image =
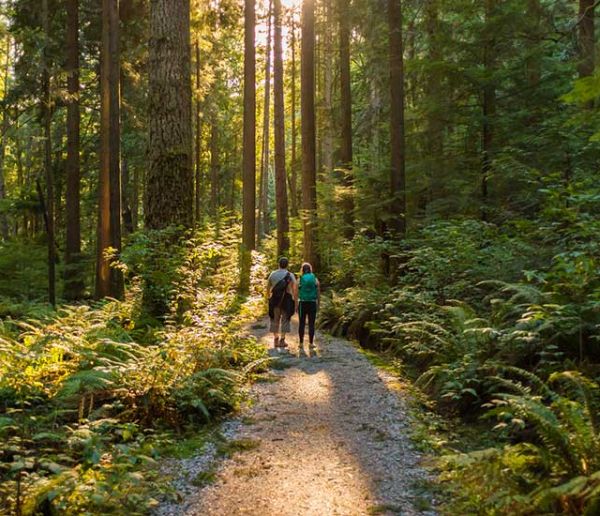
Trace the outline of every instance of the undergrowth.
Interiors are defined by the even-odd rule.
[[[239,269],[237,229],[221,229],[217,239],[213,227],[173,243],[173,235],[139,234],[122,259],[130,287],[125,301],[110,301],[92,306],[63,306],[55,313],[44,312],[27,320],[7,318],[0,325],[0,506],[9,514],[123,514],[144,514],[157,503],[157,496],[169,489],[157,475],[157,459],[191,429],[196,429],[236,408],[242,398],[244,382],[258,369],[266,367],[265,349],[244,332],[243,325],[262,311],[262,288],[266,272],[262,256],[254,255],[250,296],[242,298],[238,293]],[[149,276],[161,291],[153,293],[168,309],[163,322],[149,319],[143,309],[142,289]],[[153,260],[160,241],[169,241],[169,261],[160,263]]]
[[[597,242],[600,191],[592,183],[564,185],[549,177],[542,191],[548,201],[540,206],[535,220],[514,220],[501,226],[474,220],[438,221],[414,232],[400,244],[360,234],[340,252],[338,272],[331,276],[338,289],[324,298],[320,324],[332,332],[360,340],[362,346],[382,350],[402,359],[403,365],[445,421],[459,420],[482,430],[492,441],[457,437],[435,418],[431,424],[450,437],[431,444],[444,458],[438,463],[442,482],[452,494],[443,509],[450,514],[539,514],[543,513],[596,514],[600,511],[599,361],[600,317],[600,248]],[[392,267],[389,273],[382,273],[385,256]]]

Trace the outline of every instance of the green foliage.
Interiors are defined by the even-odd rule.
[[[237,294],[239,242],[231,231],[212,241],[206,233],[199,233],[169,248],[170,258],[163,265],[177,270],[165,270],[160,280],[170,287],[160,291],[168,308],[164,326],[145,328],[139,285],[149,276],[158,277],[146,259],[145,245],[156,244],[139,236],[126,259],[131,288],[125,302],[109,301],[93,306],[61,307],[59,311],[42,319],[6,323],[0,326],[0,477],[0,504],[16,512],[18,489],[21,493],[18,506],[24,515],[48,510],[63,514],[97,513],[118,514],[125,510],[134,514],[146,514],[166,488],[165,482],[159,482],[155,462],[165,445],[165,432],[202,424],[235,410],[243,396],[242,386],[254,371],[266,368],[266,350],[244,332],[244,325],[263,309],[264,258],[257,254],[254,258],[250,295],[243,299]]]
[[[597,419],[600,399],[597,384],[575,371],[565,371],[551,375],[548,383],[526,371],[510,370],[520,376],[520,380],[504,379],[503,386],[512,388],[519,394],[500,393],[487,416],[499,419],[496,429],[520,442],[465,454],[447,456],[442,459],[443,479],[452,483],[457,496],[450,510],[465,512],[476,511],[482,504],[490,513],[515,514],[563,513],[578,514],[594,514],[600,504],[600,437]],[[482,485],[481,478],[487,481]]]

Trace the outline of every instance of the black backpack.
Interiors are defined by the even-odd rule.
[[[281,307],[286,294],[288,285],[291,281],[291,276],[289,272],[288,272],[285,277],[278,282],[273,288],[271,292],[271,296],[269,300],[269,314],[272,319],[274,316],[274,311],[275,307]]]

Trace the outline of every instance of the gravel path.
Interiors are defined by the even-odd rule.
[[[236,422],[226,424],[226,437],[242,441],[247,449],[224,461],[217,470],[215,483],[191,491],[180,506],[159,509],[158,514],[205,515],[304,515],[433,514],[431,495],[422,492],[422,484],[429,476],[419,465],[420,457],[409,442],[407,409],[397,379],[377,369],[346,340],[318,336],[317,352],[299,351],[296,338],[291,339],[291,352],[278,362],[283,367],[273,370],[270,381],[257,383],[252,390],[255,401]],[[271,348],[273,343],[266,333],[266,324],[256,325],[252,331]]]

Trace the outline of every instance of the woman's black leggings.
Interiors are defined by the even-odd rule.
[[[299,306],[299,336],[300,342],[303,342],[305,331],[306,319],[308,316],[309,330],[309,341],[311,345],[314,341],[315,329],[315,324],[317,312],[317,301],[300,301]]]

